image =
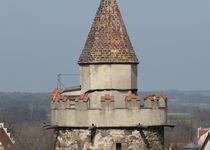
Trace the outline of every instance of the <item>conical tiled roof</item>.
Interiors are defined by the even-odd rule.
[[[116,0],[101,0],[101,3],[96,15],[90,32],[84,48],[78,62],[80,64],[84,64],[107,63],[132,63],[136,64],[139,63],[138,59],[134,51],[125,27],[124,23],[117,5]]]

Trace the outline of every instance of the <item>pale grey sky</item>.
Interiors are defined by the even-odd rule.
[[[79,73],[79,69],[76,62],[83,48],[94,17],[99,4],[99,0],[36,0],[32,1],[26,0],[0,0],[0,91],[50,92],[56,85],[56,75],[59,73]],[[167,89],[190,90],[210,90],[210,0],[118,0],[122,15],[134,47],[136,52],[139,57],[141,62],[139,66],[139,90],[163,90]],[[69,86],[77,84],[78,77],[73,77],[70,81]]]

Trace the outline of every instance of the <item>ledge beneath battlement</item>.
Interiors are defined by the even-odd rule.
[[[87,127],[92,125],[93,124],[97,126],[98,127],[117,127],[122,126],[126,127],[135,126],[139,124],[141,124],[145,126],[162,125],[166,124],[166,109],[135,109],[129,110],[131,109],[123,109],[105,110],[101,110],[97,109],[93,110],[85,110],[87,111],[79,110],[65,109],[63,110],[53,109],[51,113],[51,125],[53,126],[82,127],[87,126]]]

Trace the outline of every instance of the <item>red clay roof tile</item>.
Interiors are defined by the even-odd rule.
[[[96,15],[91,30],[89,34],[84,48],[80,57],[78,61],[78,64],[84,64],[105,63],[131,63],[138,64],[139,62],[134,51],[131,43],[125,26],[118,7],[116,1],[117,0],[101,0],[101,3]]]

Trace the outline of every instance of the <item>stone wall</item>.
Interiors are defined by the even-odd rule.
[[[164,131],[163,127],[152,127],[154,128],[142,129],[98,129],[94,131],[86,130],[81,130],[77,129],[73,130],[68,129],[58,130],[57,135],[56,147],[54,148],[57,150],[116,150],[116,146],[122,150],[163,150],[164,140]]]
[[[115,105],[116,101],[114,100],[114,96],[106,95],[99,100],[100,108],[94,109],[90,108],[90,101],[89,97],[85,96],[79,96],[79,98],[74,101],[70,100],[62,101],[53,101],[51,104],[51,125],[55,126],[66,127],[87,127],[94,123],[98,127],[133,127],[140,123],[145,126],[150,126],[165,125],[167,117],[167,98],[163,95],[158,96],[154,94],[150,94],[144,98],[144,105],[140,107],[140,102],[138,96],[134,95],[126,96],[120,101],[124,102],[125,107],[124,109],[120,108],[116,108]]]
[[[81,88],[83,94],[84,93],[90,90],[103,89],[137,89],[137,65],[135,64],[106,64],[102,65],[84,65],[80,66],[80,82],[82,89]]]
[[[52,110],[51,113],[51,125],[53,126],[66,127],[88,127],[92,125],[93,124],[97,126],[98,127],[134,127],[140,124],[144,126],[149,126],[166,125],[166,110],[164,109],[125,109],[103,110],[89,110],[85,111],[81,110],[81,111],[77,110],[77,111],[69,109],[64,109],[62,110]]]

